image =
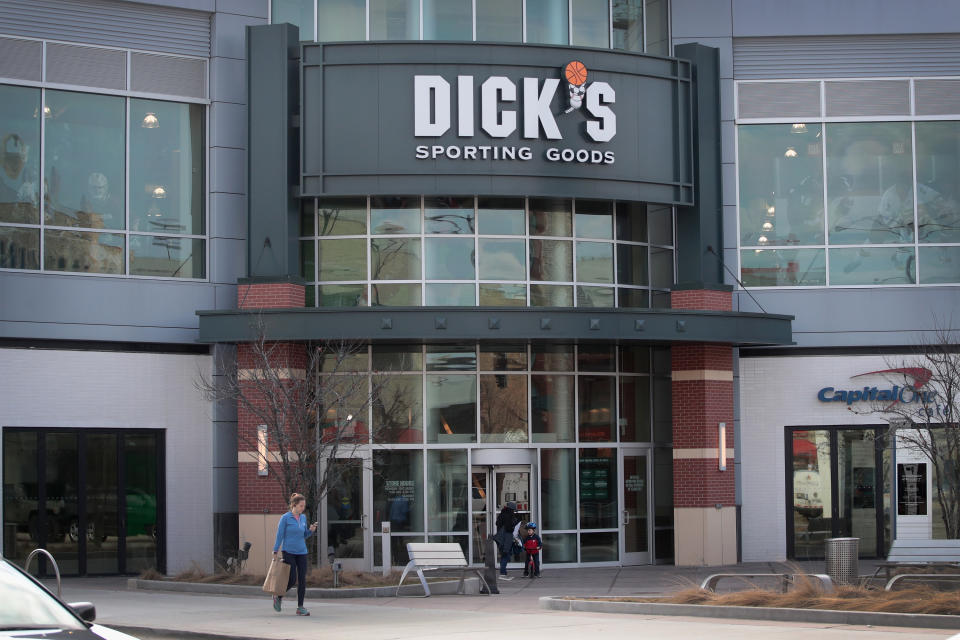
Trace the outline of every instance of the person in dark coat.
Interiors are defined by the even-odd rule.
[[[506,568],[512,553],[514,531],[519,521],[516,511],[517,504],[510,500],[501,510],[496,519],[496,524],[497,530],[495,538],[498,544],[500,553],[500,576],[507,576]]]

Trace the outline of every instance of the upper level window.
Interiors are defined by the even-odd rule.
[[[669,39],[668,0],[272,0],[271,22],[276,23],[288,22],[299,27],[301,40],[325,42],[369,40],[407,40],[482,41],[584,46],[669,55]]]
[[[748,286],[791,286],[902,285],[960,283],[960,136],[960,121],[923,121],[915,122],[808,122],[739,126],[739,210],[742,281]]]
[[[671,207],[636,203],[570,199],[454,196],[382,196],[367,198],[304,199],[301,218],[301,275],[308,281],[307,300],[310,306],[469,306],[668,307],[669,287],[674,283],[673,215]]]
[[[47,89],[0,85],[0,137],[3,141],[4,168],[0,188],[0,268],[174,278],[205,278],[205,235],[204,108],[200,105]],[[43,158],[42,181],[38,165]]]

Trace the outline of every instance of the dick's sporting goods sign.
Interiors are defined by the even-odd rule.
[[[348,195],[472,194],[583,197],[692,204],[691,68],[689,62],[620,52],[534,46],[416,42],[304,44],[301,63],[301,193],[305,196]]]
[[[606,82],[587,82],[588,70],[582,62],[575,60],[564,65],[564,76],[568,106],[555,114],[555,104],[561,81],[555,78],[523,77],[521,86],[522,102],[518,103],[518,85],[506,76],[490,76],[479,85],[480,99],[479,125],[483,132],[493,140],[505,139],[517,132],[525,142],[543,139],[560,142],[563,138],[556,119],[582,109],[588,113],[583,128],[584,137],[594,142],[607,143],[616,135],[616,116],[612,107],[616,100],[615,90]],[[417,138],[439,138],[451,129],[451,84],[441,75],[416,75],[414,79],[414,133]],[[517,145],[482,144],[428,145],[416,145],[416,159],[431,159],[443,157],[454,160],[510,160],[529,161],[533,159],[533,149],[529,144]],[[458,75],[456,88],[457,102],[456,109],[458,138],[476,138],[475,77],[467,75]],[[599,164],[614,164],[615,152],[597,149],[575,148],[548,145],[542,153],[548,162],[573,162]]]

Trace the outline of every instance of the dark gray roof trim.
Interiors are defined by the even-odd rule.
[[[252,340],[260,316],[270,339],[297,341],[337,338],[375,342],[495,341],[534,340],[573,342],[704,342],[751,346],[792,344],[792,316],[756,313],[672,310],[570,309],[555,308],[422,307],[366,307],[346,309],[305,308],[299,309],[199,311],[199,343],[234,343]]]

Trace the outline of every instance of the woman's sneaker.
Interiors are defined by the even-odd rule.
[[[281,597],[277,596],[273,596],[273,607],[275,611],[280,612],[281,610]]]
[[[298,607],[296,611],[296,615],[301,616],[310,616],[310,612],[303,607]]]

